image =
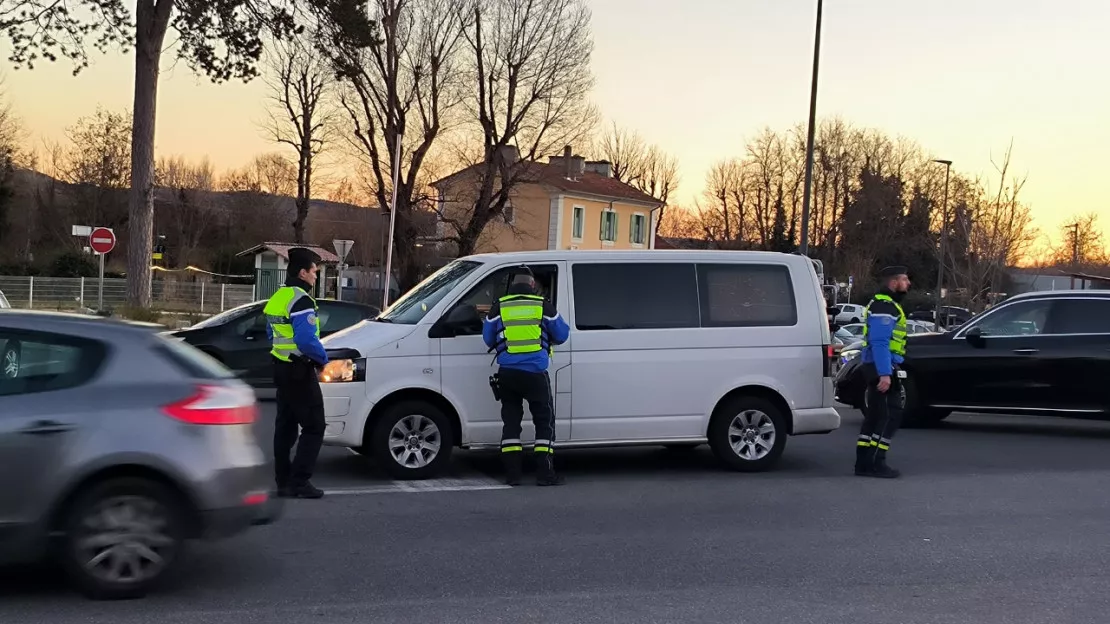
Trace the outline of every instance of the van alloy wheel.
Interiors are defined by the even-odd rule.
[[[398,420],[391,429],[388,440],[388,448],[391,455],[398,464],[407,468],[423,468],[435,460],[439,453],[442,441],[440,430],[434,421],[427,417],[419,414],[411,414]]]
[[[730,424],[728,435],[729,442],[737,456],[748,461],[760,460],[768,455],[774,446],[777,433],[772,419],[764,412],[748,408],[735,416]]]

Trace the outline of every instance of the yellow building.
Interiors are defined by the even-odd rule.
[[[551,156],[547,162],[520,162],[515,148],[507,148],[505,157],[514,169],[514,182],[504,214],[492,219],[479,238],[476,253],[566,249],[654,249],[655,225],[662,202],[612,177],[610,163],[603,161],[587,161],[567,147],[563,156]],[[443,218],[450,219],[455,215],[464,219],[471,213],[481,165],[459,171],[433,184],[438,193],[440,220],[437,226],[439,236],[452,233]]]

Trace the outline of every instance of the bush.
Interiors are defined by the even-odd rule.
[[[88,255],[73,251],[67,251],[56,257],[51,264],[48,270],[48,274],[53,277],[69,278],[94,277],[98,275],[98,267],[96,262]]]
[[[116,315],[125,319],[140,322],[155,323],[159,323],[162,316],[160,312],[146,308],[126,307],[119,310]]]

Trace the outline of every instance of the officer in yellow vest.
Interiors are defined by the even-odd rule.
[[[534,453],[537,461],[537,485],[544,486],[562,485],[563,480],[554,470],[555,413],[548,369],[552,346],[564,343],[569,338],[569,326],[554,307],[537,294],[535,277],[530,273],[515,276],[506,296],[500,298],[491,308],[483,324],[483,338],[488,347],[497,351],[498,373],[491,381],[495,394],[501,402],[501,415],[503,423],[501,450],[506,472],[506,484],[518,485],[521,479],[523,402],[527,401],[535,427]]]
[[[864,419],[857,442],[856,475],[883,478],[897,478],[901,473],[886,464],[886,457],[892,438],[900,425],[904,408],[901,376],[905,374],[900,368],[906,352],[907,320],[900,303],[908,291],[910,284],[906,268],[901,266],[883,268],[880,274],[881,287],[866,308],[864,315],[864,344],[860,357],[868,383]]]
[[[326,429],[322,395],[318,378],[319,371],[329,360],[321,342],[317,303],[311,295],[317,279],[317,256],[306,248],[289,249],[289,261],[285,285],[270,298],[264,310],[267,319],[274,363],[274,381],[277,393],[277,413],[274,436],[274,461],[278,495],[282,497],[318,499],[325,494],[310,482]],[[290,463],[290,454],[295,443],[297,448],[295,456]]]

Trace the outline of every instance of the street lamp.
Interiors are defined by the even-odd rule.
[[[814,153],[816,114],[822,16],[823,12],[823,0],[818,0],[816,22],[814,51],[807,136],[806,159],[801,230],[801,238],[799,250],[802,255],[808,255],[809,237],[809,222],[810,218]]]
[[[938,329],[942,328],[941,311],[943,280],[945,265],[945,252],[948,222],[948,199],[950,172],[952,160],[935,159],[931,162],[946,165],[944,197],[942,207],[942,218],[940,228],[940,237],[937,284],[935,294],[935,322]]]

